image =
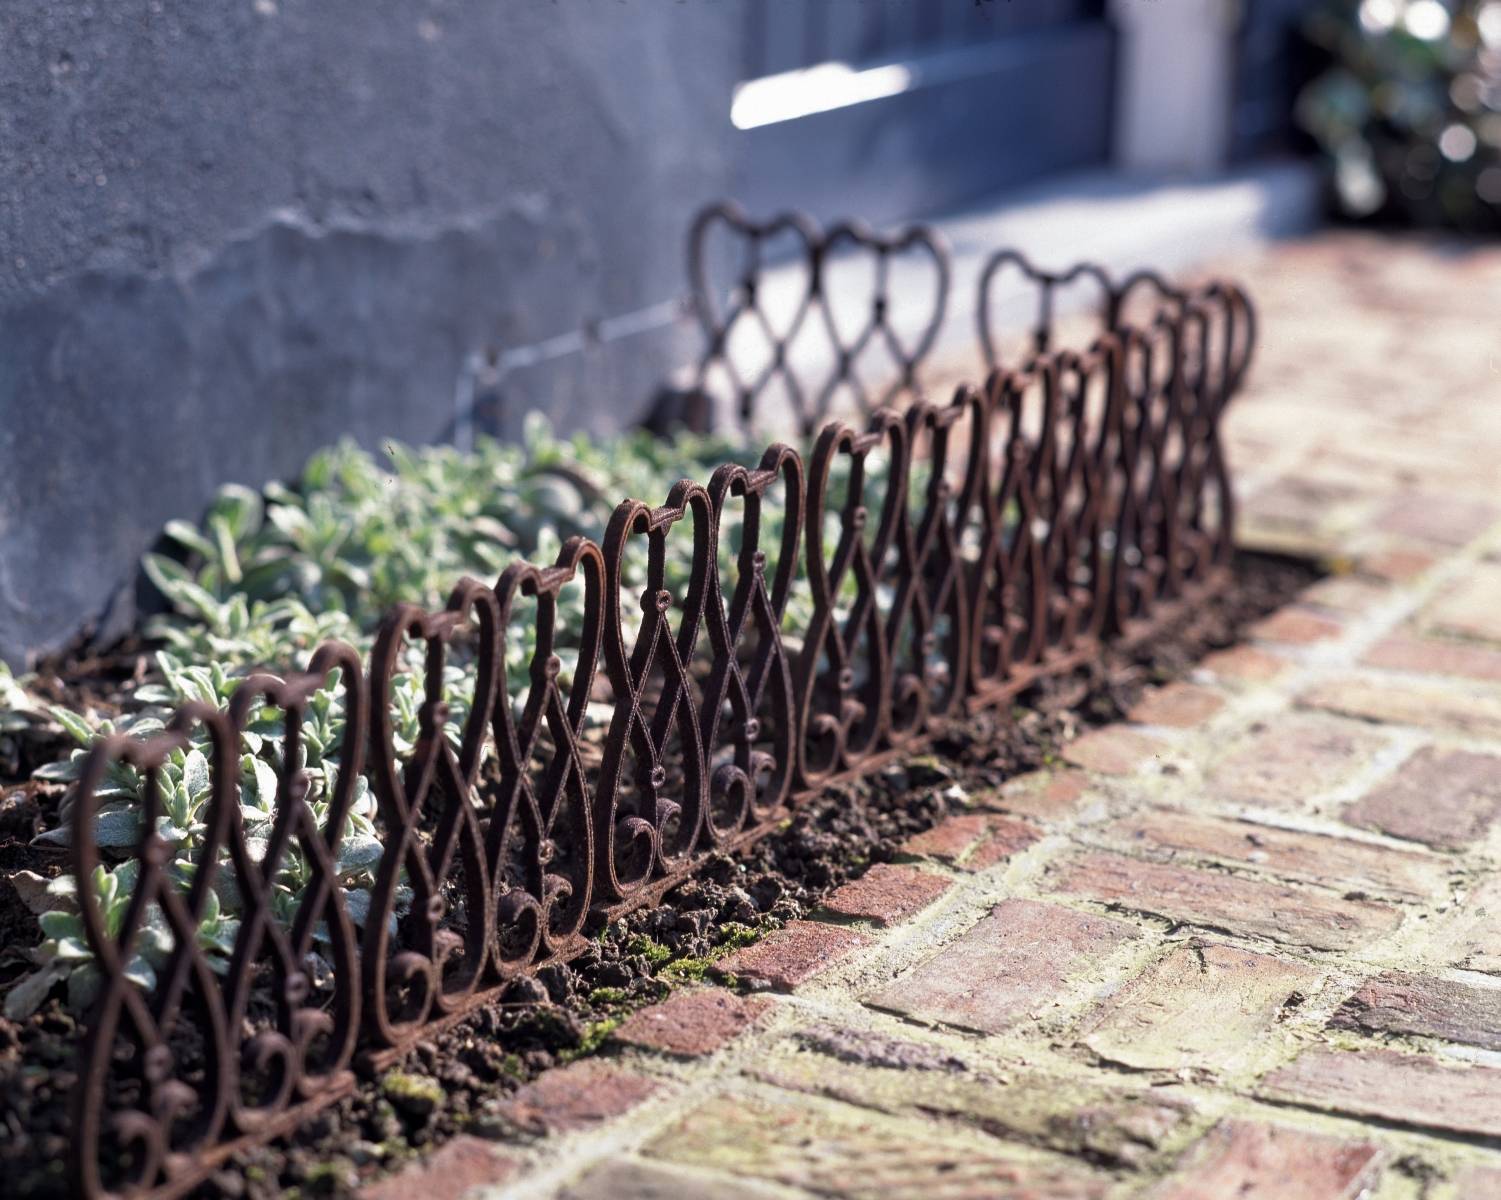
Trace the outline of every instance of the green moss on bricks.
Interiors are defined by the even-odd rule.
[[[624,1017],[611,1017],[592,1024],[587,1027],[578,1046],[562,1053],[558,1056],[562,1062],[570,1062],[594,1053],[623,1021]]]
[[[304,1178],[304,1185],[311,1194],[317,1196],[326,1196],[348,1190],[357,1180],[357,1176],[351,1164],[343,1159],[335,1159],[330,1161],[315,1164],[307,1169]]]
[[[661,970],[658,977],[672,982],[693,982],[702,981],[709,967],[713,961],[713,957],[682,958],[670,963]]]
[[[666,946],[645,935],[638,934],[631,937],[626,944],[627,953],[641,956],[654,966],[659,966],[671,959],[672,951]]]
[[[721,928],[718,950],[722,953],[741,948],[752,944],[764,937],[767,930],[738,923],[729,923]]]
[[[603,1005],[623,1003],[627,998],[627,993],[624,989],[617,987],[600,987],[592,990],[587,996],[591,1005]]]
[[[422,1075],[400,1072],[391,1072],[384,1077],[381,1085],[383,1094],[397,1108],[409,1115],[423,1117],[429,1115],[441,1105],[443,1098],[442,1086],[435,1080]]]

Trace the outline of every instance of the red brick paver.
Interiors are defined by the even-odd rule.
[[[1346,891],[1368,891],[1418,899],[1437,897],[1444,887],[1444,865],[1436,856],[1324,834],[1285,829],[1252,821],[1173,810],[1151,810],[1122,817],[1102,830],[1103,837],[1146,854],[1157,852],[1168,858],[1181,856],[1236,864],[1285,879],[1321,884],[1334,879]]]
[[[1073,815],[1088,793],[1089,780],[1082,771],[1033,771],[1010,781],[988,800],[996,808],[1047,823],[1062,821]]]
[[[1360,568],[1363,572],[1377,578],[1393,582],[1408,582],[1429,569],[1435,561],[1435,555],[1418,550],[1401,548],[1387,548],[1371,553],[1360,560]]]
[[[647,1154],[665,1161],[768,1181],[820,1195],[857,1200],[928,1196],[951,1200],[1023,1200],[1047,1196],[1052,1200],[1103,1200],[1110,1183],[1081,1167],[1061,1167],[1029,1160],[999,1142],[983,1148],[937,1129],[901,1136],[897,1131],[906,1127],[856,1109],[828,1110],[792,1098],[775,1104],[765,1099],[718,1095],[689,1111],[648,1145]]]
[[[1317,1048],[1304,1052],[1295,1062],[1271,1075],[1260,1090],[1268,1097],[1380,1120],[1492,1138],[1501,1137],[1501,1068],[1443,1063],[1429,1057],[1376,1049],[1356,1051]]]
[[[1501,564],[1483,563],[1474,567],[1421,612],[1419,622],[1426,629],[1473,641],[1501,644],[1501,604],[1497,604],[1497,596],[1501,594]]]
[[[1123,727],[1111,726],[1089,733],[1065,746],[1062,755],[1069,763],[1101,774],[1112,775],[1130,775],[1160,755],[1163,747],[1156,739]]]
[[[949,887],[949,881],[940,876],[905,866],[881,863],[872,866],[859,878],[838,888],[825,902],[824,906],[829,912],[839,916],[869,921],[880,926],[889,926],[901,921],[937,900]]]
[[[1501,756],[1424,748],[1407,760],[1392,780],[1373,791],[1346,810],[1346,819],[1354,824],[1370,826],[1388,834],[1440,848],[1460,849],[1486,836],[1501,815]]]
[[[1106,1060],[1139,1069],[1222,1069],[1238,1065],[1289,1004],[1301,1002],[1317,985],[1321,973],[1308,965],[1219,944],[1197,942],[1175,950],[1101,1004],[1083,1044]]]
[[[1239,748],[1221,758],[1209,771],[1207,787],[1212,799],[1291,811],[1306,809],[1310,798],[1345,781],[1369,762],[1370,758],[1390,742],[1388,736],[1357,724],[1311,714],[1282,714],[1259,725]]]
[[[1396,930],[1402,915],[1390,905],[1334,896],[1327,893],[1199,868],[1146,862],[1122,855],[1093,853],[1062,863],[1052,884],[1053,890],[1213,929],[1225,929],[1274,941],[1326,950],[1351,950]]]
[[[1399,632],[1384,638],[1369,649],[1361,660],[1364,665],[1398,671],[1452,676],[1492,683],[1501,683],[1501,650],[1444,638]]]
[[[981,870],[1011,857],[1028,848],[1043,836],[1043,831],[1027,821],[994,813],[971,813],[947,818],[932,829],[909,839],[903,845],[904,852],[916,856],[930,857],[967,870]]]
[[[1128,719],[1139,723],[1184,728],[1200,725],[1212,717],[1224,707],[1224,698],[1212,690],[1187,683],[1175,683],[1148,692],[1130,711]]]
[[[868,998],[870,1004],[921,1020],[940,1022],[995,1033],[1064,1002],[1075,985],[1095,971],[1098,961],[1138,935],[1126,922],[1035,901],[1011,900],[1001,904],[950,947]]]
[[[818,922],[794,921],[761,942],[737,951],[715,964],[716,973],[765,983],[778,990],[789,991],[812,978],[852,952],[871,943],[871,937],[854,929]]]
[[[1440,683],[1414,684],[1387,679],[1378,682],[1361,678],[1347,677],[1333,679],[1315,685],[1298,698],[1303,705],[1370,721],[1412,726],[1459,734],[1470,734],[1491,739],[1501,738],[1501,694],[1466,690]]]
[[[544,1073],[496,1106],[494,1113],[523,1133],[537,1135],[585,1129],[625,1113],[658,1091],[660,1085],[652,1079],[593,1060],[583,1060]]]
[[[503,1184],[521,1169],[519,1159],[501,1153],[492,1145],[475,1137],[459,1135],[446,1143],[431,1156],[360,1190],[360,1200],[412,1200],[416,1197],[441,1198],[458,1200],[484,1186]]]
[[[1420,542],[1431,543],[1441,547],[1459,547],[1472,540],[1501,518],[1501,510],[1488,503],[1460,498],[1440,492],[1406,494],[1395,500],[1377,522],[1378,528]]]
[[[675,993],[665,1001],[633,1014],[612,1033],[614,1040],[627,1045],[679,1056],[701,1056],[717,1051],[753,1025],[771,1003],[764,997],[742,997],[720,988],[703,988]]]
[[[1318,612],[1307,609],[1293,607],[1284,609],[1253,625],[1250,632],[1253,637],[1267,641],[1289,644],[1303,645],[1337,637],[1343,632],[1343,626],[1340,622]]]
[[[1374,1144],[1320,1135],[1285,1126],[1231,1120],[1216,1127],[1199,1145],[1189,1165],[1152,1194],[1154,1200],[1358,1200],[1376,1177],[1382,1152]]]
[[[1491,984],[1426,976],[1389,970],[1365,982],[1337,1011],[1331,1024],[1340,1027],[1399,1034],[1413,1034],[1478,1046],[1490,1050],[1501,1050],[1501,981]]]
[[[1286,671],[1293,664],[1287,658],[1250,645],[1242,645],[1207,655],[1200,665],[1201,671],[1219,679],[1258,683],[1270,681]]]

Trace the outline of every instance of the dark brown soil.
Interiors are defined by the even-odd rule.
[[[1318,576],[1313,566],[1290,560],[1244,555],[1236,561],[1236,585],[1226,596],[1193,610],[1179,625],[1129,650],[1111,649],[1072,676],[1048,681],[1019,699],[1014,713],[976,716],[925,753],[808,801],[787,826],[734,858],[716,858],[654,908],[637,912],[606,930],[573,963],[547,967],[465,1021],[415,1048],[395,1072],[363,1077],[358,1092],[306,1121],[290,1140],[239,1155],[196,1193],[206,1197],[340,1196],[461,1131],[501,1140],[517,1136],[494,1111],[494,1102],[547,1068],[598,1049],[618,1019],[710,969],[712,957],[812,911],[823,896],[876,862],[890,861],[904,839],[935,824],[968,793],[979,793],[1045,763],[1082,728],[1119,719],[1146,686],[1180,677],[1207,652],[1233,644],[1248,624],[1285,603]],[[67,1106],[77,1025],[55,1000],[22,1026],[0,1019],[0,1171],[17,1197],[67,1196],[64,1167],[70,1151]],[[17,828],[0,831],[0,871],[23,866],[49,874],[61,866],[61,854],[39,859],[23,839],[28,814],[16,813]],[[8,883],[0,882],[0,946],[12,947],[33,922]],[[424,1080],[436,1081],[443,1095],[436,1106],[410,1094]]]

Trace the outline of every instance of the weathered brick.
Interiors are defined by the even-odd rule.
[[[1149,862],[1111,853],[1091,853],[1060,863],[1049,883],[1053,890],[1201,926],[1260,936],[1276,942],[1327,950],[1349,950],[1397,929],[1402,915],[1389,906],[1372,902],[1342,899],[1323,892],[1190,867]]]
[[[1376,578],[1395,583],[1402,583],[1414,579],[1432,566],[1436,560],[1433,554],[1409,548],[1387,547],[1361,557],[1359,564],[1361,572]]]
[[[1336,1012],[1330,1022],[1335,1027],[1398,1034],[1410,1034],[1501,1050],[1501,984],[1487,985],[1388,970],[1366,981]]]
[[[867,934],[842,926],[812,921],[794,921],[764,940],[739,950],[715,964],[715,973],[762,981],[778,990],[789,991],[805,982],[856,950],[871,944],[872,940]]]
[[[1061,752],[1064,759],[1074,765],[1102,774],[1122,776],[1132,774],[1158,756],[1162,749],[1162,743],[1156,739],[1119,725],[1113,725],[1087,733],[1064,746]]]
[[[505,1183],[521,1169],[519,1160],[499,1153],[493,1146],[475,1137],[460,1134],[445,1143],[432,1154],[392,1175],[362,1188],[359,1193],[360,1200],[407,1200],[418,1195],[459,1200],[474,1188]]]
[[[1370,1142],[1341,1139],[1284,1126],[1245,1121],[1224,1121],[1209,1132],[1170,1179],[1152,1194],[1152,1200],[1359,1200],[1374,1183],[1383,1157],[1379,1148]]]
[[[1374,828],[1391,835],[1445,849],[1461,849],[1485,837],[1501,813],[1501,757],[1460,751],[1443,751],[1430,747],[1419,750],[1404,762],[1394,777],[1345,809],[1345,819],[1354,824]]]
[[[584,1176],[558,1193],[557,1200],[684,1200],[691,1197],[712,1197],[716,1200],[776,1200],[786,1193],[749,1180],[737,1180],[721,1174],[711,1175],[631,1158],[613,1157],[595,1166]],[[458,1200],[445,1195],[435,1195],[430,1200]]]
[[[1209,773],[1206,787],[1211,798],[1292,811],[1307,810],[1311,798],[1338,785],[1361,768],[1377,752],[1389,743],[1383,734],[1358,725],[1305,714],[1280,714],[1258,727],[1242,746],[1222,759]]]
[[[908,839],[902,848],[905,853],[933,858],[967,870],[981,870],[1013,856],[1033,844],[1043,836],[1042,831],[1028,822],[994,813],[966,813],[947,818],[932,829]]]
[[[1459,1172],[1455,1178],[1454,1200],[1490,1200],[1501,1195],[1501,1165],[1470,1165]]]
[[[896,924],[936,901],[950,887],[950,881],[940,876],[906,866],[877,862],[860,877],[841,886],[824,901],[824,908],[838,916],[869,921],[881,927]]]
[[[1183,728],[1193,727],[1207,721],[1224,707],[1224,697],[1209,689],[1182,682],[1177,682],[1147,691],[1128,714],[1130,720],[1138,723]]]
[[[1245,644],[1207,655],[1199,665],[1199,670],[1218,680],[1233,680],[1251,683],[1268,681],[1277,677],[1292,665],[1289,659],[1263,649]]]
[[[1471,566],[1462,577],[1443,594],[1425,607],[1419,616],[1419,625],[1436,631],[1482,642],[1501,643],[1501,577],[1501,564],[1482,563]]]
[[[1346,677],[1317,683],[1297,698],[1302,705],[1372,721],[1473,734],[1486,737],[1501,737],[1501,694],[1471,692],[1452,686],[1399,682],[1389,679],[1378,681]]]
[[[863,1067],[885,1067],[908,1071],[955,1073],[972,1069],[971,1065],[946,1044],[929,1041],[917,1042],[887,1035],[860,1023],[862,1016],[852,1018],[845,1016],[838,1024],[819,1021],[797,1028],[786,1039],[784,1046],[808,1051],[820,1061],[829,1058]]]
[[[1089,788],[1089,778],[1081,771],[1064,770],[1060,771],[1034,771],[1011,780],[986,801],[989,806],[1046,822],[1055,822],[1067,819],[1075,813]]]
[[[961,858],[978,844],[985,835],[988,827],[989,813],[964,813],[948,817],[932,828],[909,838],[901,847],[904,853],[916,856],[930,857],[951,863]]]
[[[1242,521],[1257,546],[1289,552],[1323,546],[1340,540],[1347,529],[1359,522],[1370,504],[1356,489],[1344,484],[1293,476],[1284,476],[1253,494],[1243,506]]]
[[[1101,831],[1106,839],[1135,847],[1145,853],[1181,854],[1248,865],[1283,878],[1328,885],[1332,881],[1346,891],[1377,892],[1415,898],[1431,898],[1444,889],[1444,862],[1428,854],[1321,834],[1288,830],[1248,821],[1175,810],[1153,809],[1119,818]]]
[[[1352,1051],[1312,1048],[1265,1079],[1259,1091],[1269,1098],[1290,1100],[1304,1105],[1402,1124],[1492,1138],[1501,1137],[1501,1068],[1445,1064],[1428,1057],[1375,1049]]]
[[[1390,587],[1372,579],[1346,574],[1330,576],[1314,584],[1303,592],[1300,601],[1304,604],[1334,612],[1354,615],[1363,614],[1392,594]]]
[[[662,1002],[632,1014],[612,1035],[616,1041],[640,1048],[686,1057],[706,1055],[717,1051],[751,1026],[771,1004],[765,997],[742,997],[720,988],[698,988],[676,992]]]
[[[1378,641],[1360,659],[1365,665],[1397,671],[1459,677],[1484,682],[1501,682],[1501,650],[1438,638],[1398,632]]]
[[[914,1117],[941,1116],[999,1137],[1018,1140],[1112,1164],[1140,1165],[1178,1132],[1193,1112],[1188,1102],[1157,1088],[1135,1088],[1116,1082],[1012,1070],[1000,1073],[984,1065],[933,1057],[928,1048],[884,1038],[876,1062],[855,1061],[843,1046],[836,1055],[779,1050],[757,1060],[750,1070],[758,1078],[786,1089],[814,1094],[898,1116]]]
[[[1460,967],[1475,971],[1501,975],[1501,878],[1493,877],[1476,886],[1444,919],[1433,934],[1433,950],[1446,965]]]
[[[1013,857],[1037,842],[1043,835],[1041,830],[1027,822],[1002,816],[993,816],[990,821],[985,838],[957,865],[967,870],[976,871],[982,870]]]
[[[1058,1167],[1006,1153],[999,1143],[993,1151],[935,1132],[928,1136],[882,1115],[856,1116],[811,1106],[789,1092],[784,1100],[723,1094],[709,1098],[654,1138],[645,1152],[653,1158],[765,1180],[842,1200],[885,1200],[897,1196],[955,1200],[1101,1200],[1109,1189],[1109,1180],[1081,1169]]]
[[[1315,611],[1294,605],[1284,608],[1254,623],[1249,630],[1251,636],[1264,641],[1293,645],[1305,645],[1338,637],[1343,633],[1343,626],[1339,621]]]
[[[592,1059],[585,1059],[544,1073],[494,1105],[492,1112],[523,1133],[541,1135],[588,1128],[623,1114],[656,1092],[660,1085],[655,1081]]]
[[[1105,1059],[1135,1068],[1177,1070],[1188,1068],[1229,1070],[1243,1063],[1255,1052],[1257,1038],[1275,1024],[1286,1003],[1311,993],[1322,973],[1307,965],[1218,944],[1196,942],[1176,949],[1102,1004],[1097,1015],[1086,1027],[1085,1045]]]
[[[940,1022],[989,1033],[998,1032],[1064,1003],[1081,983],[1098,974],[1101,959],[1139,935],[1139,930],[1125,922],[1036,901],[1016,899],[1004,901],[969,931],[873,995],[866,1002],[919,1020]]]
[[[1385,531],[1443,547],[1463,546],[1478,536],[1496,522],[1501,513],[1492,504],[1439,493],[1423,493],[1397,498],[1378,520],[1377,527]]]

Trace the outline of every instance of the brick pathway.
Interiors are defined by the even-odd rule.
[[[834,896],[823,919],[798,923],[722,964],[742,982],[759,979],[770,991],[748,997],[715,987],[680,993],[622,1026],[606,1056],[544,1075],[494,1114],[525,1134],[500,1147],[463,1137],[379,1194],[449,1196],[488,1180],[488,1195],[605,1200],[657,1197],[1145,1197],[1173,1200],[1501,1197],[1501,467],[1501,340],[1493,335],[1501,256],[1334,235],[1242,265],[1264,314],[1262,359],[1230,432],[1243,484],[1245,541],[1323,555],[1340,570],[1259,628],[1253,644],[1211,657],[1193,679],[1147,696],[1129,724],[1086,735],[1052,774],[1021,779],[909,844],[910,862],[879,868]]]

